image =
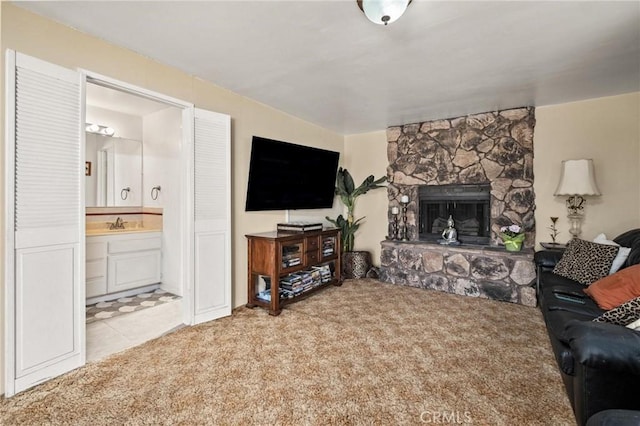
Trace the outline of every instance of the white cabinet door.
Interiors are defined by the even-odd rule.
[[[192,309],[192,323],[198,323],[215,319],[231,314],[231,239],[230,154],[230,117],[227,115],[195,109],[194,138],[194,237],[193,242],[194,264],[194,305]]]
[[[153,284],[160,283],[161,279],[161,250],[148,250],[138,252],[118,254],[108,256],[107,293],[114,293],[139,287]]]
[[[5,211],[6,251],[6,282],[5,395],[9,396],[84,364],[84,194],[83,189],[84,173],[83,122],[84,88],[80,74],[12,51],[7,51],[6,110],[7,114]]]

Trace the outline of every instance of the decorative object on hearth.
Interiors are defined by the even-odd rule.
[[[569,231],[573,238],[578,238],[581,233],[581,223],[583,219],[583,212],[585,200],[584,196],[599,196],[601,194],[597,187],[595,177],[593,162],[591,159],[580,159],[576,160],[564,160],[562,163],[562,170],[558,186],[554,194],[556,196],[570,196],[566,201],[566,205],[568,210],[568,216],[571,226]]]
[[[390,239],[396,241],[394,240],[398,240],[398,219],[399,211],[398,207],[395,206],[391,208],[391,213],[393,217],[392,228]]]
[[[336,179],[335,193],[347,208],[347,219],[340,215],[335,219],[325,218],[341,230],[342,250],[343,250],[342,261],[342,265],[344,272],[344,278],[363,278],[370,266],[370,254],[364,251],[368,256],[349,255],[345,256],[348,253],[354,253],[354,240],[355,234],[364,218],[354,219],[354,212],[355,202],[357,198],[371,190],[386,187],[382,185],[386,180],[386,176],[376,179],[371,174],[356,188],[353,179],[347,169],[339,168]],[[357,267],[356,263],[362,259],[369,262],[362,275],[354,276],[348,275],[352,271],[357,272],[364,268]],[[347,264],[351,261],[351,265]]]
[[[551,232],[550,236],[552,240],[552,244],[556,244],[556,239],[559,233],[557,229],[557,225],[558,217],[550,217],[552,223],[550,227],[548,227],[548,228]]]
[[[461,243],[457,239],[457,231],[455,227],[455,223],[452,216],[450,215],[447,221],[447,227],[443,230],[442,234],[442,239],[437,241],[441,244],[446,245],[458,245]]]
[[[407,213],[407,207],[410,200],[409,199],[408,195],[402,195],[400,201],[402,205],[402,221],[403,223],[402,228],[402,232],[401,241],[409,241],[408,236]]]
[[[412,0],[356,0],[358,6],[369,20],[374,23],[385,26],[395,21],[402,16],[405,11]]]
[[[500,228],[500,236],[504,244],[507,251],[520,251],[525,238],[525,235],[521,226],[516,224],[513,224],[508,226],[504,226]]]

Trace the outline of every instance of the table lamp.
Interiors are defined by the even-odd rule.
[[[596,196],[601,195],[596,185],[593,162],[591,159],[579,159],[577,160],[566,160],[562,161],[562,168],[559,183],[554,193],[555,196],[569,196],[566,202],[570,224],[570,228],[569,232],[573,238],[578,238],[581,233],[581,223],[583,219],[583,212],[585,200],[583,196]]]

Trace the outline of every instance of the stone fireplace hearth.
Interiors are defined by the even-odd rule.
[[[512,109],[387,128],[388,150],[388,188],[389,208],[399,205],[401,195],[408,195],[410,200],[407,206],[407,234],[410,242],[386,241],[382,243],[381,278],[388,282],[436,289],[457,293],[535,305],[535,297],[528,286],[536,278],[532,260],[535,232],[535,197],[533,189],[533,137],[535,122],[535,110],[531,107]],[[450,247],[424,241],[424,212],[420,213],[421,204],[419,194],[429,187],[440,185],[455,185],[489,186],[489,217],[484,225],[484,237],[470,245]],[[523,252],[515,254],[504,251],[499,237],[500,227],[513,223],[522,225],[526,235]],[[462,217],[466,227],[474,224],[470,213],[464,213]],[[466,209],[487,209],[486,204]],[[389,227],[393,219],[389,213]]]
[[[380,280],[390,283],[432,289],[462,295],[500,300],[532,306],[536,306],[536,292],[532,285],[535,279],[535,270],[532,250],[515,253],[489,247],[441,246],[437,244],[386,241],[382,243]]]

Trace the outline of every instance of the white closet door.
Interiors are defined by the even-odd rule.
[[[194,290],[193,324],[231,315],[231,202],[230,191],[231,187],[230,172],[230,117],[226,115],[195,109],[194,140]]]
[[[82,189],[84,154],[82,125],[84,92],[80,74],[15,52],[7,52],[7,89],[6,202],[7,219],[5,225],[7,236],[6,307],[5,318],[7,322],[5,348],[6,396],[11,395],[84,364],[84,261],[82,240],[84,235],[84,196]]]

